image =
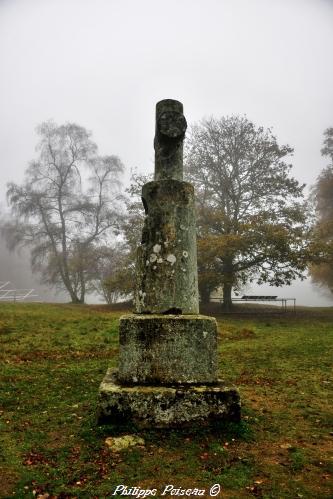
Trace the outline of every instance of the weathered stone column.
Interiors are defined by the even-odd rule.
[[[183,142],[187,126],[181,102],[168,99],[156,104],[155,153],[155,180],[144,185],[142,191],[142,199],[146,216],[142,236],[137,255],[137,276],[135,290],[135,313],[121,317],[119,331],[119,360],[118,371],[114,373],[109,370],[100,388],[100,412],[102,417],[115,421],[128,420],[140,426],[169,427],[195,423],[204,423],[218,419],[240,419],[240,402],[237,390],[226,386],[218,379],[217,328],[215,318],[199,315],[194,190],[192,185],[183,181]]]
[[[151,182],[145,185],[142,190],[142,197],[146,211],[146,217],[141,244],[138,249],[137,268],[137,279],[135,295],[135,312],[140,313],[158,313],[195,314],[199,313],[196,242],[196,233],[194,205],[194,191],[192,185],[178,180],[171,179]]]
[[[146,215],[141,244],[138,249],[137,268],[137,279],[135,297],[135,312],[140,313],[162,313],[199,314],[197,269],[196,228],[195,219],[194,190],[192,185],[183,181],[183,142],[187,125],[183,112],[183,107],[180,102],[168,99],[156,104],[156,123],[154,144],[155,152],[155,180],[144,185],[142,191],[142,200]]]

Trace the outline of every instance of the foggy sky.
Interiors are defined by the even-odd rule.
[[[158,99],[173,98],[182,101],[187,122],[192,123],[205,117],[244,114],[257,125],[271,127],[280,144],[289,144],[295,148],[293,175],[302,183],[312,184],[328,161],[320,155],[324,129],[333,126],[333,68],[332,64],[333,30],[333,1],[326,0],[140,0],[0,0],[0,149],[1,171],[0,202],[5,209],[5,184],[9,181],[22,182],[27,162],[34,158],[37,139],[34,128],[41,122],[52,118],[59,124],[68,121],[75,122],[91,130],[102,154],[118,154],[126,166],[125,182],[129,177],[131,168],[137,167],[141,172],[152,172],[153,166],[154,107]],[[296,296],[298,303],[319,305],[333,303],[314,293],[308,281],[273,293],[283,296]],[[260,288],[260,292],[272,294],[272,288]]]

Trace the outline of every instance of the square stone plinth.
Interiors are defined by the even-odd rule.
[[[212,385],[150,386],[124,386],[118,383],[116,374],[109,369],[100,387],[99,394],[100,423],[107,422],[118,424],[132,423],[140,428],[159,428],[186,427],[194,424],[207,425],[213,422],[224,421],[240,421],[240,399],[238,391],[234,388],[226,385],[222,380]]]
[[[138,384],[169,385],[175,383],[213,383],[217,381],[217,328],[215,318],[199,315],[148,315],[132,314],[121,317],[119,329],[119,368],[118,379],[123,384]]]

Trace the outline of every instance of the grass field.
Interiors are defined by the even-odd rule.
[[[110,311],[104,307],[16,303],[0,305],[0,361],[1,365],[0,410],[0,497],[99,498],[112,496],[115,486],[120,484],[160,490],[169,483],[176,487],[206,489],[205,497],[209,497],[209,487],[218,482],[221,486],[220,498],[332,498],[332,454],[333,440],[332,393],[333,309],[301,309],[294,315],[268,315],[218,317],[220,340],[220,361],[221,377],[239,387],[243,406],[241,423],[208,430],[200,429],[189,431],[140,431],[146,445],[113,454],[104,444],[106,437],[123,433],[123,429],[98,425],[96,421],[97,396],[98,388],[108,366],[116,366],[118,342],[117,334],[120,311]],[[128,427],[127,432],[135,433],[135,429]]]

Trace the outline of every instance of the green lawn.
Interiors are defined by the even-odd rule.
[[[96,420],[98,387],[108,366],[116,366],[118,342],[117,332],[120,313],[104,307],[38,304],[0,304],[0,497],[23,497],[78,498],[100,498],[112,496],[115,486],[121,484],[138,487],[163,489],[164,485],[170,484],[184,488],[208,489],[219,482],[222,491],[218,497],[235,498],[329,498],[333,497],[332,474],[333,421],[332,408],[333,309],[303,309],[294,315],[219,317],[221,377],[237,385],[241,394],[243,407],[241,423],[213,429],[195,429],[184,431],[142,431],[137,433],[145,439],[146,445],[115,454],[104,445],[105,437],[121,434],[125,430],[109,426],[98,426]]]

